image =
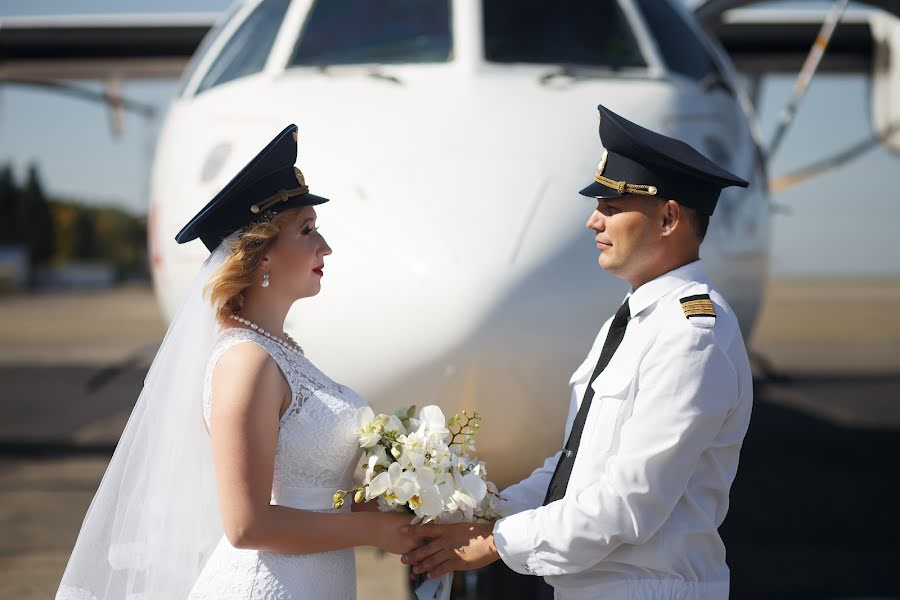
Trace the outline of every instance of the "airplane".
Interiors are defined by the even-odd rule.
[[[64,81],[101,77],[112,83],[101,99],[115,110],[143,108],[120,97],[114,84],[123,78],[173,77],[185,70],[157,141],[149,192],[148,237],[154,288],[163,312],[170,320],[206,253],[199,241],[182,246],[174,242],[175,233],[275,133],[292,121],[300,127],[298,162],[313,192],[334,200],[316,209],[331,248],[322,293],[296,304],[285,325],[322,370],[360,392],[380,411],[408,404],[439,404],[449,416],[462,409],[477,410],[484,419],[477,449],[500,488],[523,477],[562,445],[569,374],[580,364],[600,326],[622,300],[628,286],[599,269],[592,233],[583,226],[594,205],[576,192],[590,181],[603,149],[597,136],[596,105],[600,102],[635,122],[681,139],[750,182],[750,188],[724,190],[701,252],[710,276],[733,306],[748,340],[759,311],[768,271],[771,218],[767,152],[753,115],[755,90],[765,73],[796,71],[815,37],[823,11],[750,8],[747,0],[706,0],[689,8],[668,0],[577,0],[549,3],[532,0],[437,0],[429,2],[326,0],[246,0],[220,15],[69,17],[19,17],[0,20],[0,82],[53,85],[71,94],[84,92]],[[873,73],[872,125],[886,147],[900,150],[900,137],[890,127],[897,122],[899,5],[886,0],[847,10],[820,70]]]

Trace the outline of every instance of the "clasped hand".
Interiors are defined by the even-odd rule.
[[[425,538],[425,542],[417,548],[403,555],[400,560],[405,564],[413,565],[413,574],[427,573],[429,579],[437,578],[454,571],[478,569],[492,563],[500,558],[494,543],[493,534],[493,522],[474,523],[432,524],[409,525],[401,528],[401,533],[413,537]]]

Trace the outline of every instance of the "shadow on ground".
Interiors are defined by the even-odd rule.
[[[732,489],[730,510],[721,530],[732,573],[732,599],[900,597],[900,478],[895,460],[900,456],[900,429],[896,426],[900,409],[900,374],[888,375],[781,377],[756,382],[755,404],[750,428],[742,451],[739,471]],[[95,455],[108,458],[140,389],[144,372],[131,369],[111,385],[90,394],[84,386],[71,386],[74,380],[86,385],[95,372],[88,368],[3,368],[0,373],[8,394],[29,396],[30,403],[0,410],[0,416],[9,417],[0,430],[0,463],[20,457],[62,462],[73,456]],[[499,563],[473,577],[457,577],[455,600],[506,598],[533,600],[553,598],[548,588],[537,578],[517,575]],[[91,414],[71,408],[82,404],[80,395],[90,396]],[[77,531],[55,533],[73,541]]]

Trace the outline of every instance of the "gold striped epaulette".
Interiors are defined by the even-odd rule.
[[[715,308],[708,294],[700,294],[680,298],[681,306],[686,318],[699,317],[710,317],[715,318]]]

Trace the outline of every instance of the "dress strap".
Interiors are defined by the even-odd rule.
[[[290,375],[292,371],[289,367],[290,357],[286,355],[288,351],[279,344],[251,329],[240,327],[228,327],[220,330],[208,364],[202,402],[204,419],[209,428],[212,374],[218,361],[227,350],[242,342],[251,342],[261,347],[274,359],[291,390],[292,397],[291,406],[287,409],[290,411],[301,396],[297,383]],[[289,413],[285,412],[285,416]]]

